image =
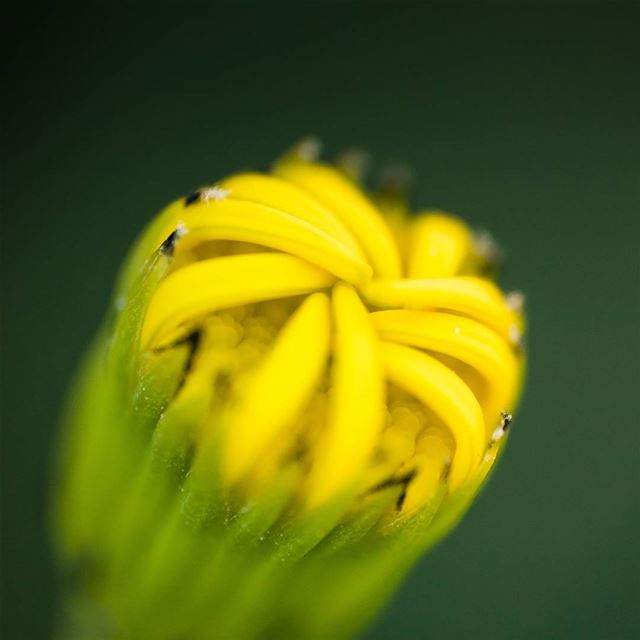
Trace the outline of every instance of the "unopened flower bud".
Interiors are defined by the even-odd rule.
[[[451,529],[469,506],[505,444],[522,377],[522,297],[506,296],[485,274],[494,272],[491,249],[458,218],[434,210],[411,215],[398,187],[370,199],[358,188],[355,155],[343,156],[342,169],[319,163],[317,145],[304,144],[284,156],[269,174],[238,174],[194,192],[163,210],[138,239],[120,277],[113,307],[81,370],[70,399],[61,458],[56,532],[62,566],[68,571],[71,597],[107,638],[335,638],[353,636],[375,614],[416,559]],[[95,625],[86,637],[99,637]]]

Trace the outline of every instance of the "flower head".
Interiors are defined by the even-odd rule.
[[[348,591],[364,597],[387,592],[390,574],[398,577],[425,548],[441,537],[464,512],[501,451],[519,393],[522,370],[522,294],[504,295],[489,277],[494,272],[495,246],[486,234],[475,235],[462,220],[435,210],[411,215],[395,179],[369,198],[356,182],[364,164],[360,154],[346,153],[337,168],[318,162],[318,145],[307,140],[280,159],[269,174],[240,173],[192,193],[163,210],[138,240],[119,282],[116,309],[80,382],[65,461],[66,477],[60,505],[63,546],[70,562],[89,561],[99,568],[98,590],[105,605],[127,629],[134,629],[168,592],[190,581],[194,601],[215,597],[229,605],[213,575],[231,564],[222,558],[233,549],[267,572],[268,582],[278,594],[278,575],[316,586],[324,608],[316,623],[295,621],[296,593],[279,598],[278,613],[260,613],[263,633],[286,620],[299,626],[299,638],[370,616],[337,609],[333,621],[327,611],[340,569],[346,581],[367,566],[370,580]],[[191,629],[207,637],[207,614],[190,600],[189,615],[175,627],[176,636]],[[136,578],[123,579],[133,565]]]

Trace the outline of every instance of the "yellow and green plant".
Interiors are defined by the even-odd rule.
[[[306,140],[276,162],[270,173],[239,173],[172,203],[153,220],[135,244],[119,278],[110,311],[79,372],[69,400],[59,460],[55,516],[56,547],[67,586],[67,637],[170,640],[290,638],[295,640],[352,638],[379,610],[418,558],[453,528],[470,505],[504,448],[524,371],[522,295],[503,293],[495,283],[495,246],[456,217],[437,211],[412,212],[398,184],[390,179],[369,196],[361,189],[353,156],[334,166],[318,161],[315,145]]]

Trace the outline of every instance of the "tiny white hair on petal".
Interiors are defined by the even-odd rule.
[[[181,238],[187,235],[188,231],[187,227],[183,221],[178,221],[175,231],[176,235],[176,240]]]
[[[203,201],[207,202],[211,200],[216,201],[221,201],[227,198],[230,194],[232,190],[222,188],[216,185],[217,186],[209,187],[203,190],[201,196]]]
[[[338,155],[336,159],[336,164],[341,167],[352,177],[357,179],[365,175],[371,166],[371,156],[364,150],[357,147],[353,147],[342,150]]]
[[[512,416],[510,413],[503,411],[501,414],[501,421],[499,425],[492,434],[491,439],[491,445],[497,442],[503,438],[512,421]]]
[[[475,248],[478,253],[486,258],[492,258],[496,256],[499,250],[497,243],[491,233],[485,229],[479,229],[474,232],[473,237],[473,241]]]
[[[126,299],[124,295],[121,295],[117,296],[114,302],[114,306],[117,311],[120,311],[125,307],[126,303]]]
[[[322,149],[322,143],[318,138],[310,137],[304,139],[297,145],[296,150],[297,155],[303,160],[310,162],[316,161],[320,156]]]
[[[519,328],[515,325],[511,325],[508,330],[509,338],[510,342],[515,345],[520,346],[522,342],[522,334]]]
[[[519,312],[523,310],[525,302],[525,294],[519,290],[515,290],[510,292],[505,296],[505,300],[507,307],[514,311]]]

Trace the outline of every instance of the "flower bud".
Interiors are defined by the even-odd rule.
[[[399,179],[385,180],[370,198],[357,185],[364,163],[356,152],[345,153],[336,167],[318,162],[316,145],[306,141],[280,159],[269,174],[242,173],[198,190],[163,210],[138,239],[119,279],[112,309],[75,381],[65,421],[56,509],[56,540],[62,567],[68,576],[71,626],[86,627],[86,637],[141,638],[337,638],[353,636],[379,610],[417,558],[454,526],[471,503],[502,450],[524,372],[522,294],[504,295],[488,276],[495,272],[495,246],[456,217],[435,210],[410,214]]]

